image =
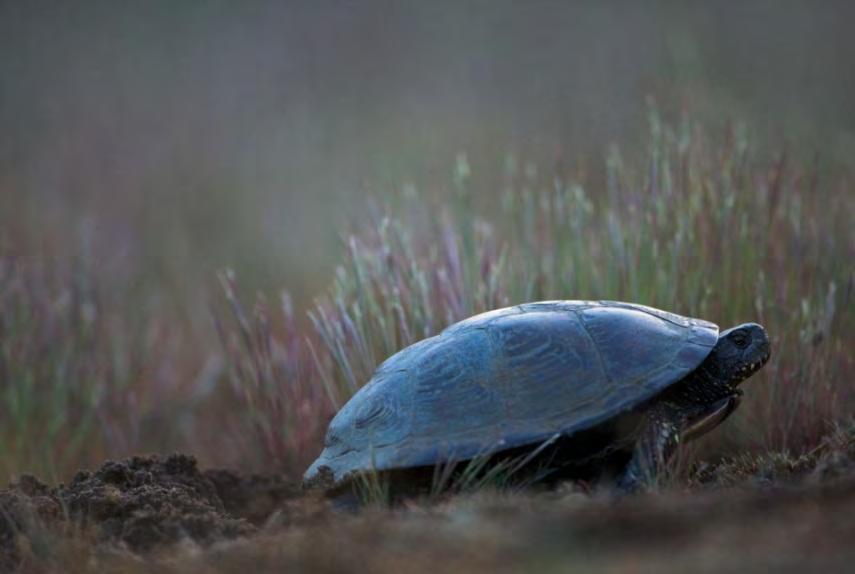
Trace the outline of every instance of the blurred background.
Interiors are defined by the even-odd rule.
[[[184,2],[1,2],[0,11],[0,242],[8,254],[90,254],[108,275],[118,259],[131,259],[145,267],[145,275],[192,293],[220,267],[235,267],[246,284],[261,288],[288,286],[300,302],[328,283],[348,219],[365,205],[366,194],[415,180],[425,193],[447,181],[456,153],[466,151],[476,174],[489,172],[509,152],[549,163],[559,156],[600,169],[605,151],[614,141],[629,149],[646,134],[646,97],[653,96],[661,108],[749,120],[756,138],[774,141],[779,150],[792,142],[829,160],[852,152],[855,127],[855,40],[851,32],[855,6],[846,1],[650,2],[455,1],[451,2],[241,2],[188,0]]]
[[[328,417],[388,354],[449,322],[480,310],[534,297],[609,297],[635,300],[718,321],[770,320],[784,361],[767,366],[742,438],[774,448],[813,448],[851,402],[852,322],[852,159],[855,155],[855,2],[743,1],[739,2],[377,1],[0,1],[0,445],[0,476],[31,470],[45,477],[70,475],[76,468],[144,450],[193,452],[209,464],[246,460],[299,473],[316,453]],[[377,206],[414,196],[402,224],[379,223]],[[254,312],[255,292],[266,293],[276,313]],[[503,212],[492,229],[479,218],[490,210]],[[413,274],[393,276],[385,265],[394,260]],[[363,341],[341,327],[356,322]],[[293,296],[280,304],[275,293],[284,287]],[[437,214],[454,211],[450,224]]]

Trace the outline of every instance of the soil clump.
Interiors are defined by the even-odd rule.
[[[50,488],[34,477],[25,475],[0,493],[0,571],[9,571],[19,563],[23,544],[31,546],[46,533],[74,529],[91,534],[97,542],[116,544],[135,553],[145,553],[177,543],[191,543],[202,547],[252,534],[285,499],[298,493],[299,489],[278,477],[249,476],[223,469],[200,471],[194,457],[182,454],[137,456],[121,461],[107,461],[96,471],[79,471],[69,483]]]

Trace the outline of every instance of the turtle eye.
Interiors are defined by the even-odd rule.
[[[733,339],[732,339],[734,343],[738,348],[743,349],[747,347],[749,343],[748,338],[745,334],[740,332],[733,333]]]

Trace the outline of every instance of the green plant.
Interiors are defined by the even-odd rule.
[[[227,362],[228,372],[241,408],[232,410],[245,419],[251,430],[250,450],[274,467],[298,470],[305,466],[314,452],[319,436],[329,418],[330,406],[324,397],[308,355],[308,349],[297,326],[290,298],[286,292],[282,294],[277,318],[282,319],[278,329],[274,325],[271,311],[264,297],[258,297],[252,317],[247,313],[237,296],[234,274],[230,271],[222,271],[219,277],[229,312],[226,318],[214,312],[215,323]]]
[[[169,364],[175,351],[175,339],[164,336],[158,313],[137,322],[129,309],[117,314],[117,299],[126,304],[125,293],[116,298],[104,285],[95,283],[92,270],[85,259],[60,260],[46,257],[22,257],[0,256],[0,446],[0,476],[11,477],[24,471],[55,479],[64,478],[83,464],[98,462],[108,456],[126,454],[156,443],[163,436],[152,431],[145,418],[154,409],[167,414],[177,389],[172,371],[161,367]]]
[[[0,262],[0,409],[0,442],[4,446],[0,464],[5,475],[23,468],[52,475],[56,470],[74,459],[95,433],[96,410],[103,383],[101,356],[103,352],[99,331],[103,326],[97,296],[78,269],[47,265],[28,259],[3,258]]]

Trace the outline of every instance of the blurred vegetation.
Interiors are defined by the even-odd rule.
[[[700,120],[718,122],[724,116],[751,120],[752,140],[772,151],[795,145],[803,154],[818,152],[824,163],[847,162],[855,150],[855,77],[850,73],[855,47],[849,24],[855,17],[855,5],[841,0],[823,2],[755,0],[736,3],[652,1],[520,2],[513,0],[452,0],[424,3],[255,0],[251,2],[153,0],[135,4],[85,0],[70,3],[38,0],[0,3],[0,243],[12,254],[76,256],[84,242],[101,262],[132,260],[149,287],[163,287],[159,296],[178,299],[183,313],[205,314],[197,291],[220,267],[232,267],[247,286],[272,291],[286,284],[298,306],[310,303],[338,260],[338,236],[352,214],[365,208],[365,189],[385,188],[411,178],[425,195],[444,185],[450,162],[464,149],[485,191],[499,186],[503,171],[497,161],[508,150],[547,169],[555,154],[599,171],[602,151],[617,141],[626,155],[641,155],[646,141],[645,94],[655,94],[669,116],[687,107]]]
[[[853,137],[850,5],[749,2],[727,7],[666,2],[586,5],[476,1],[391,9],[382,1],[358,8],[334,3],[148,3],[131,8],[109,3],[5,3],[0,6],[0,297],[0,473],[68,477],[78,467],[144,450],[190,450],[210,464],[247,463],[298,472],[315,455],[328,419],[387,355],[471,313],[516,302],[552,298],[626,299],[729,324],[749,320],[762,321],[773,335],[773,361],[752,381],[739,415],[705,444],[717,453],[771,447],[804,453],[852,405],[853,291]],[[641,96],[657,94],[655,107]]]
[[[9,475],[23,470],[62,475],[104,456],[178,445],[226,461],[244,460],[297,473],[315,456],[328,418],[366,381],[379,363],[394,352],[474,313],[521,302],[550,299],[609,299],[633,301],[715,321],[724,326],[753,319],[764,324],[772,336],[772,361],[748,385],[747,400],[733,421],[705,442],[718,455],[740,449],[809,452],[852,407],[852,386],[846,374],[853,365],[852,198],[848,173],[822,174],[815,162],[759,154],[740,125],[706,128],[685,117],[668,124],[651,105],[649,139],[640,160],[626,160],[617,146],[606,154],[601,178],[556,166],[548,170],[508,155],[499,190],[479,190],[465,153],[453,164],[446,191],[424,196],[414,183],[376,196],[368,215],[343,237],[345,251],[330,288],[307,309],[296,308],[286,292],[275,306],[259,295],[252,312],[246,311],[232,272],[220,274],[224,298],[212,298],[215,329],[201,327],[154,299],[144,306],[131,281],[97,282],[91,263],[6,256],[0,268],[3,470]]]
[[[84,259],[62,260],[0,255],[0,460],[0,470],[7,478],[27,471],[53,479],[66,478],[78,467],[94,465],[111,455],[162,446],[174,436],[180,426],[187,372],[180,372],[177,364],[193,364],[193,351],[183,345],[184,327],[154,306],[138,310],[133,307],[132,289],[119,283],[97,284],[97,275]]]

